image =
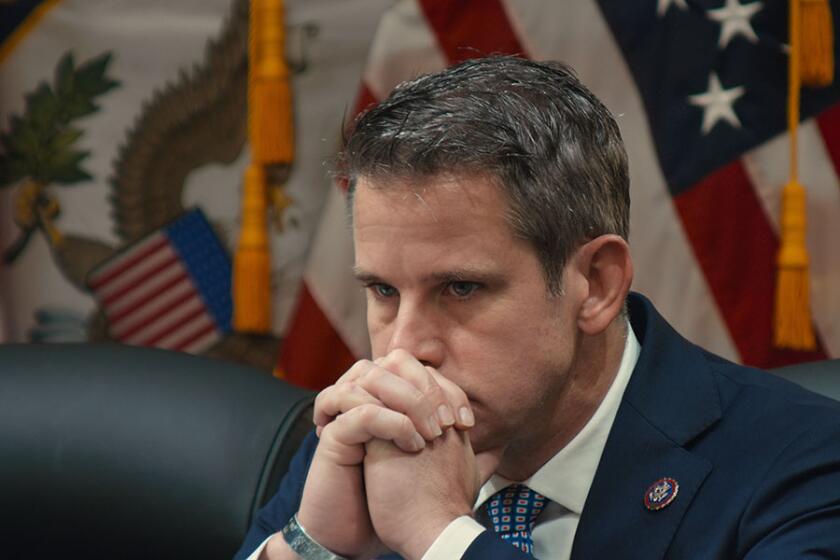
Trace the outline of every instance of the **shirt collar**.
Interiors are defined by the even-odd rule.
[[[640,351],[640,345],[632,329],[628,323],[624,350],[618,372],[606,394],[593,415],[572,440],[538,470],[534,475],[521,483],[580,516],[582,511],[611,428],[632,372],[635,367]],[[494,474],[480,489],[475,505],[476,509],[493,495],[514,482]]]

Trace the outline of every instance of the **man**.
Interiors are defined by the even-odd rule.
[[[628,246],[629,186],[626,156],[617,125],[607,110],[565,67],[507,57],[474,60],[404,84],[358,120],[348,138],[342,164],[350,183],[357,276],[366,289],[373,361],[362,360],[315,400],[316,433],[305,441],[276,497],[262,510],[239,555],[265,559],[371,557],[391,550],[406,558],[781,558],[840,554],[840,412],[836,404],[763,373],[725,362],[680,338],[643,297],[629,292],[634,270]]]

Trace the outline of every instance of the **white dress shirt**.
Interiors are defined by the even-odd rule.
[[[605,396],[593,415],[577,435],[533,475],[522,483],[550,500],[538,517],[532,535],[534,546],[533,557],[543,560],[566,560],[570,558],[572,546],[581,513],[616,414],[640,352],[640,346],[628,322],[625,346],[618,372]],[[476,537],[487,529],[478,521],[486,522],[482,505],[494,494],[515,482],[494,474],[480,489],[474,508],[475,518],[463,516],[452,521],[424,555],[422,560],[448,560],[461,557]],[[256,560],[267,543],[267,538],[247,559]]]
[[[640,345],[628,323],[624,351],[618,372],[611,386],[594,414],[577,435],[533,475],[522,483],[550,500],[540,515],[532,533],[534,557],[543,560],[566,560],[570,558],[573,541],[582,511],[611,428],[627,385],[639,356]],[[494,474],[480,489],[474,508],[475,518],[463,516],[453,521],[441,534],[425,554],[422,560],[448,560],[461,557],[476,537],[486,530],[480,522],[487,522],[482,504],[496,493],[517,481],[511,481]]]

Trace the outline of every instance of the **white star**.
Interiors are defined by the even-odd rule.
[[[657,16],[661,18],[664,16],[672,4],[677,6],[681,10],[686,10],[688,7],[685,0],[658,0],[657,12]]]
[[[719,38],[719,48],[724,49],[728,44],[736,35],[740,34],[744,36],[750,41],[754,43],[758,42],[758,38],[750,22],[751,17],[763,8],[762,2],[755,2],[748,4],[741,5],[738,0],[725,0],[724,7],[707,11],[707,18],[721,23],[721,30]]]
[[[724,89],[716,73],[712,72],[709,77],[708,92],[689,96],[689,102],[693,105],[701,107],[704,111],[702,129],[703,134],[708,134],[719,120],[723,120],[736,128],[740,128],[741,124],[732,106],[735,101],[745,93],[745,88],[741,86],[729,89]]]

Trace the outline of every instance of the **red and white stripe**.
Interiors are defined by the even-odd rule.
[[[198,353],[221,338],[221,334],[183,263],[163,232],[157,232],[109,262],[92,274],[89,283],[99,299],[108,320],[110,334],[115,339],[126,344]]]
[[[833,245],[840,231],[840,106],[805,123],[800,133],[801,181],[808,187],[809,237],[814,318],[821,347],[814,353],[796,353],[773,349],[771,337],[776,251],[778,247],[778,200],[787,176],[787,144],[783,135],[715,171],[675,199],[669,193],[658,164],[641,99],[619,49],[595,2],[552,2],[548,0],[473,0],[454,3],[434,0],[406,0],[398,3],[383,17],[373,44],[355,112],[384,97],[398,83],[421,72],[430,72],[481,53],[517,53],[537,59],[560,60],[574,67],[583,82],[599,96],[617,117],[627,146],[631,173],[631,242],[636,272],[634,288],[649,296],[668,320],[689,339],[732,360],[764,367],[840,355],[840,294],[832,287],[840,285],[840,259]],[[343,193],[337,184],[330,196],[304,278],[303,294],[286,339],[280,368],[291,381],[317,389],[333,381],[355,357],[366,355],[367,342],[363,319],[364,300],[352,277],[352,246],[344,211]]]

